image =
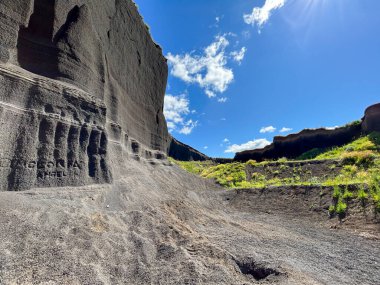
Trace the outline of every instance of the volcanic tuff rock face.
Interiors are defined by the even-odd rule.
[[[163,113],[163,102],[167,76],[167,65],[159,46],[154,44],[133,2],[129,0],[115,0],[109,1],[89,0],[1,0],[0,8],[0,134],[0,190],[21,190],[33,187],[80,185],[109,182],[121,174],[118,167],[128,153],[137,158],[160,159],[164,157],[171,139],[168,134]]]
[[[250,150],[244,151],[236,154],[234,160],[239,161],[247,161],[251,159],[258,161],[261,161],[267,159],[277,159],[282,157],[293,158],[300,156],[301,154],[314,148],[322,148],[338,146],[342,145],[351,141],[355,138],[363,134],[368,134],[372,132],[380,132],[380,104],[376,104],[367,108],[361,122],[355,123],[342,127],[331,130],[322,128],[318,129],[306,129],[296,134],[292,134],[285,137],[279,136],[274,138],[274,140],[272,144],[262,149]]]
[[[258,161],[261,161],[265,159],[277,159],[282,157],[291,158],[296,158],[305,152],[315,148],[322,148],[342,145],[351,141],[356,137],[360,136],[361,132],[361,124],[357,125],[353,125],[332,130],[324,129],[322,128],[313,130],[307,129],[296,134],[292,134],[282,138],[281,136],[275,137],[273,143],[262,149],[250,150],[236,153],[234,160],[239,161],[247,161],[251,159]]]

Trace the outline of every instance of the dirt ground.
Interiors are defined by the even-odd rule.
[[[17,193],[4,192],[0,194],[0,284],[218,284],[355,284],[371,285],[380,284],[380,245],[378,228],[374,228],[373,232],[331,227],[325,223],[327,217],[320,219],[313,215],[303,215],[282,207],[265,207],[263,200],[251,199],[252,193],[248,192],[225,191],[213,183],[184,172],[176,166],[155,165],[131,160],[124,166],[128,174],[117,180],[114,185],[104,186],[100,185],[77,188],[36,189]],[[268,199],[267,203],[273,203],[277,200]]]

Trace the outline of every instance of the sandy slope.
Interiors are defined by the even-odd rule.
[[[226,193],[210,182],[185,173],[175,166],[151,165],[131,160],[127,166],[128,177],[119,180],[112,186],[91,186],[79,188],[39,189],[16,193],[0,193],[0,284],[254,284],[258,283],[271,284],[377,284],[380,277],[380,242],[341,231],[330,230],[306,219],[292,218],[279,214],[268,214],[250,209],[243,212],[226,200]],[[268,274],[267,278],[260,281],[255,280]]]

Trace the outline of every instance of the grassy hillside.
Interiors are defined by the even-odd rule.
[[[229,189],[240,188],[263,188],[273,186],[309,186],[332,187],[333,191],[332,197],[336,202],[331,207],[330,212],[343,213],[347,206],[345,200],[356,198],[364,202],[371,198],[380,212],[380,133],[374,133],[362,137],[344,146],[326,149],[313,149],[302,155],[296,160],[289,160],[285,158],[275,161],[266,161],[259,163],[252,161],[245,163],[236,162],[225,164],[216,164],[212,161],[200,162],[174,162],[184,169],[205,178],[213,179],[221,185]]]

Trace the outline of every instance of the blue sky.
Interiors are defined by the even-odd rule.
[[[136,0],[137,5],[156,42],[162,46],[164,54],[169,60],[169,76],[165,108],[165,112],[172,135],[181,141],[188,144],[213,157],[234,157],[234,151],[263,146],[271,142],[274,136],[297,132],[305,128],[334,127],[362,118],[365,107],[380,101],[380,0],[184,0]]]

